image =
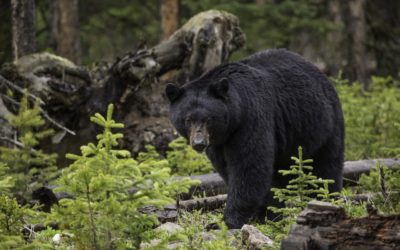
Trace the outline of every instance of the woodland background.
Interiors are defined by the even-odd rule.
[[[133,54],[143,49],[152,47],[164,41],[193,16],[202,11],[213,9],[225,10],[239,17],[239,26],[247,40],[234,49],[221,62],[236,60],[261,50],[272,48],[286,48],[302,55],[314,63],[329,76],[347,79],[349,84],[357,81],[365,89],[369,89],[373,76],[398,78],[400,61],[400,3],[395,0],[374,1],[358,0],[343,1],[339,0],[253,0],[228,1],[224,0],[206,0],[202,1],[176,0],[151,1],[141,0],[132,1],[48,0],[32,0],[22,1],[0,1],[0,64],[12,61],[26,54],[47,51],[68,59],[89,72],[78,77],[72,78],[67,86],[72,89],[68,95],[56,93],[54,98],[63,100],[48,101],[45,108],[51,117],[67,128],[78,133],[75,137],[65,135],[55,148],[47,142],[42,143],[46,150],[55,151],[60,155],[59,164],[65,165],[63,155],[69,152],[77,152],[79,146],[94,139],[96,132],[90,125],[88,117],[96,112],[105,112],[105,107],[112,102],[117,106],[116,118],[126,125],[126,135],[121,147],[128,148],[135,155],[149,143],[153,144],[160,152],[165,152],[170,141],[176,136],[168,120],[167,102],[163,96],[165,81],[177,81],[182,84],[208,68],[204,67],[196,72],[189,71],[183,78],[173,72],[163,76],[158,75],[154,78],[150,74],[148,84],[131,84],[129,79],[112,79],[108,81],[103,80],[109,71],[124,55]],[[19,83],[20,79],[4,64],[1,75],[25,88],[29,88],[33,85],[28,82]],[[105,85],[102,91],[93,90],[94,82],[98,85]],[[59,81],[69,82],[67,78]],[[56,106],[61,103],[64,108]]]
[[[201,1],[179,0],[169,0],[153,1],[139,0],[131,1],[127,0],[115,1],[75,0],[71,1],[63,0],[12,1],[30,6],[30,15],[34,16],[32,28],[22,34],[29,37],[29,44],[17,56],[38,51],[50,51],[67,58],[78,64],[89,65],[95,62],[106,60],[110,61],[116,57],[144,45],[151,46],[166,38],[191,17],[199,12],[210,9],[225,10],[239,17],[240,25],[247,37],[245,48],[235,53],[231,59],[238,59],[263,49],[278,47],[288,48],[310,59],[330,75],[336,75],[340,69],[346,78],[368,84],[370,75],[390,75],[397,76],[399,63],[400,15],[400,3],[395,0],[369,1],[365,0],[240,0],[233,1],[225,0],[207,0]],[[0,64],[13,59],[12,40],[12,19],[17,17],[12,15],[11,1],[4,0],[0,2]]]
[[[328,194],[328,180],[319,180],[297,169],[313,162],[298,155],[290,173],[300,173],[294,185],[274,194],[287,206],[276,210],[285,216],[283,220],[256,226],[275,243],[270,247],[277,248],[295,222],[299,212],[306,207],[310,194],[340,206],[347,214],[354,217],[349,227],[333,226],[327,230],[349,238],[326,242],[333,246],[354,244],[359,247],[361,243],[382,249],[400,244],[400,238],[391,235],[400,227],[399,217],[372,217],[400,213],[400,172],[397,159],[400,155],[400,2],[396,0],[239,0],[235,1],[219,0],[190,1],[186,0],[134,1],[86,0],[0,0],[0,249],[63,249],[70,247],[81,249],[137,249],[152,240],[157,239],[156,248],[181,242],[181,249],[238,249],[222,223],[222,231],[213,232],[214,241],[205,241],[202,236],[208,224],[222,222],[221,211],[187,213],[179,211],[202,208],[203,212],[223,206],[226,198],[224,185],[204,155],[197,154],[176,133],[168,120],[168,107],[164,92],[165,84],[171,80],[182,84],[218,64],[239,59],[258,51],[270,48],[286,48],[298,53],[314,63],[331,79],[339,95],[345,116],[346,134],[346,161],[344,174],[346,187],[341,194]],[[175,220],[184,230],[174,234],[162,234],[152,229],[168,219]],[[351,234],[344,230],[357,229],[358,217],[366,215],[365,234]],[[377,225],[383,225],[383,233],[375,237]],[[199,185],[197,179],[203,182],[186,195],[190,185]],[[175,176],[201,175],[190,180]],[[60,244],[54,241],[55,234],[64,239]],[[246,250],[252,243],[240,240]],[[228,12],[203,12],[211,9],[223,10]],[[391,158],[382,161],[368,160],[377,158]],[[149,206],[152,210],[148,213],[142,209]],[[298,186],[306,187],[301,195]],[[360,175],[372,170],[370,176]],[[339,212],[339,224],[344,213]]]

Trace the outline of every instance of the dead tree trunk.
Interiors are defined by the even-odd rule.
[[[53,9],[52,34],[55,45],[55,50],[57,54],[70,60],[78,64],[80,63],[81,55],[81,51],[79,31],[79,27],[78,6],[79,0],[57,0],[53,2]]]
[[[297,217],[297,224],[294,225],[288,235],[281,243],[281,249],[293,250],[320,249],[381,249],[385,250],[394,249],[398,249],[400,242],[400,238],[398,234],[400,227],[400,220],[398,215],[388,216],[371,215],[367,217],[355,218],[347,218],[344,209],[329,203],[313,201],[308,204],[306,209]]]
[[[237,17],[226,12],[213,10],[200,13],[193,17],[170,37],[166,40],[151,48],[129,53],[112,64],[99,65],[97,69],[90,72],[63,58],[46,53],[34,55],[22,58],[0,72],[4,77],[20,86],[29,88],[30,92],[38,96],[46,103],[43,107],[59,124],[76,132],[75,136],[63,129],[50,141],[42,145],[50,151],[56,151],[59,155],[60,165],[66,165],[63,156],[68,152],[77,153],[80,146],[94,140],[97,133],[96,128],[89,122],[89,116],[96,112],[104,112],[108,103],[114,103],[116,107],[116,115],[115,119],[125,124],[123,147],[129,150],[134,154],[143,149],[145,144],[152,144],[162,152],[166,150],[170,141],[177,136],[168,118],[167,100],[164,96],[165,83],[158,81],[161,75],[172,70],[178,70],[178,79],[181,84],[226,61],[232,53],[244,45],[245,37],[239,27],[239,21]]]
[[[12,10],[12,32],[13,36],[12,40],[13,56],[15,60],[22,56],[36,52],[36,39],[35,32],[36,34],[35,25],[35,0],[11,0]]]

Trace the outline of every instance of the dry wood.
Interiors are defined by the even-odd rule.
[[[400,229],[400,217],[395,215],[393,216],[381,216],[376,214],[360,218],[348,218],[345,213],[344,209],[328,203],[312,201],[305,210],[301,212],[297,219],[297,223],[292,228],[288,236],[282,242],[281,249],[397,249],[400,244],[400,237],[398,233]]]
[[[245,37],[239,26],[239,21],[237,17],[229,13],[215,10],[211,10],[199,14],[191,18],[187,23],[174,33],[171,37],[150,49],[144,49],[132,54],[128,54],[117,63],[114,68],[119,74],[135,80],[139,83],[146,79],[161,75],[173,69],[181,69],[180,79],[183,84],[186,80],[195,78],[205,71],[209,70],[227,60],[232,52],[243,46],[245,42]]]
[[[48,121],[57,121],[54,125],[61,130],[56,139],[42,142],[42,150],[58,153],[58,165],[64,166],[70,163],[63,157],[67,153],[79,153],[80,146],[94,140],[97,133],[96,127],[90,123],[88,117],[97,112],[104,113],[108,103],[115,103],[115,119],[126,124],[123,132],[125,136],[121,143],[124,148],[128,148],[135,154],[144,150],[146,144],[153,144],[158,151],[164,153],[168,148],[168,143],[177,136],[168,118],[167,100],[164,96],[165,81],[158,81],[159,77],[171,71],[178,72],[178,77],[182,85],[187,79],[192,79],[220,64],[227,61],[232,52],[243,46],[245,41],[245,37],[239,26],[239,21],[237,17],[224,11],[213,10],[200,13],[192,18],[167,39],[151,48],[143,48],[129,53],[112,63],[98,65],[89,71],[82,68],[64,58],[46,53],[34,54],[22,57],[7,67],[3,67],[0,73],[10,82],[14,83],[18,88],[27,88],[29,92],[41,98],[46,105],[41,106],[52,119]],[[4,94],[6,89],[1,87],[0,91]],[[7,106],[11,112],[16,112]]]
[[[16,91],[22,94],[25,91],[22,88],[17,85],[6,79],[1,75],[0,76],[0,86],[4,84],[5,85],[6,85],[15,91]],[[28,97],[32,100],[35,101],[39,101],[39,102],[42,106],[44,103],[40,98],[31,93],[28,93]]]
[[[348,161],[347,160],[344,164],[343,174],[344,182],[349,184],[353,184],[358,181],[361,175],[368,173],[376,165],[378,161],[389,168],[392,168],[400,165],[400,159],[372,159],[370,160]],[[184,194],[181,198],[187,198],[195,194],[215,195],[225,193],[227,189],[225,184],[221,177],[216,173],[210,173],[212,174],[207,174],[195,176],[190,177],[201,181],[199,185],[191,188],[190,194]]]
[[[369,173],[372,168],[375,167],[378,162],[379,162],[383,165],[388,167],[390,169],[400,165],[400,159],[376,159],[366,160],[350,161],[346,161],[344,165],[343,173],[344,181],[349,183],[357,181],[363,173],[364,174]]]
[[[177,207],[180,210],[191,211],[196,210],[209,211],[215,210],[220,208],[226,203],[227,195],[225,194],[221,194],[223,195],[219,195],[202,198],[180,201],[178,202]]]
[[[200,180],[200,184],[196,186],[192,186],[188,194],[180,194],[179,203],[183,208],[188,208],[189,210],[201,208],[206,206],[215,207],[219,204],[221,205],[223,200],[221,194],[226,194],[227,188],[221,177],[215,173],[192,176],[189,177],[196,180]],[[375,160],[369,160],[351,161],[345,162],[344,177],[353,182],[356,182],[362,173],[368,173],[375,164],[379,161],[390,168],[400,165],[400,160],[394,159],[377,159]],[[52,190],[56,187],[54,186],[46,186],[48,187],[43,187],[35,191],[33,195],[43,206],[50,207],[60,199],[65,198],[71,198],[71,196],[65,193],[60,193],[54,194]],[[354,198],[350,197],[350,199],[359,200],[367,199],[373,197],[368,194],[366,195],[361,195]],[[196,196],[207,197],[202,199],[192,199]],[[171,210],[175,211],[177,209],[174,208]]]

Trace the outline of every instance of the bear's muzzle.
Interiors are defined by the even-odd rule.
[[[206,149],[209,144],[209,135],[205,124],[199,123],[195,123],[191,125],[190,138],[190,144],[192,148],[199,152],[203,152]]]

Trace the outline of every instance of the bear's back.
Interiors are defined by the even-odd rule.
[[[239,62],[264,72],[272,73],[291,72],[295,74],[302,72],[306,72],[309,74],[313,74],[322,75],[319,69],[311,63],[299,55],[295,53],[289,51],[285,49],[270,49],[263,51],[259,52],[239,61]]]
[[[299,55],[284,49],[269,49],[271,50],[262,51],[248,57],[238,62],[245,65],[259,74],[264,74],[266,79],[269,79],[266,85],[275,85],[277,91],[283,94],[284,91],[289,96],[293,95],[297,99],[311,98],[315,97],[315,92],[323,95],[327,98],[335,102],[336,102],[337,96],[332,83],[328,79],[316,66]]]
[[[274,109],[276,126],[279,127],[279,144],[282,148],[277,149],[285,159],[296,153],[297,146],[301,145],[312,151],[324,144],[327,139],[327,135],[331,135],[335,130],[336,124],[342,123],[342,118],[339,100],[333,85],[323,73],[314,65],[295,53],[282,49],[273,49],[260,52],[239,61],[261,74],[265,74],[267,81],[263,86],[267,89],[273,87],[274,91],[273,93],[276,104]],[[285,147],[289,144],[289,148]]]

